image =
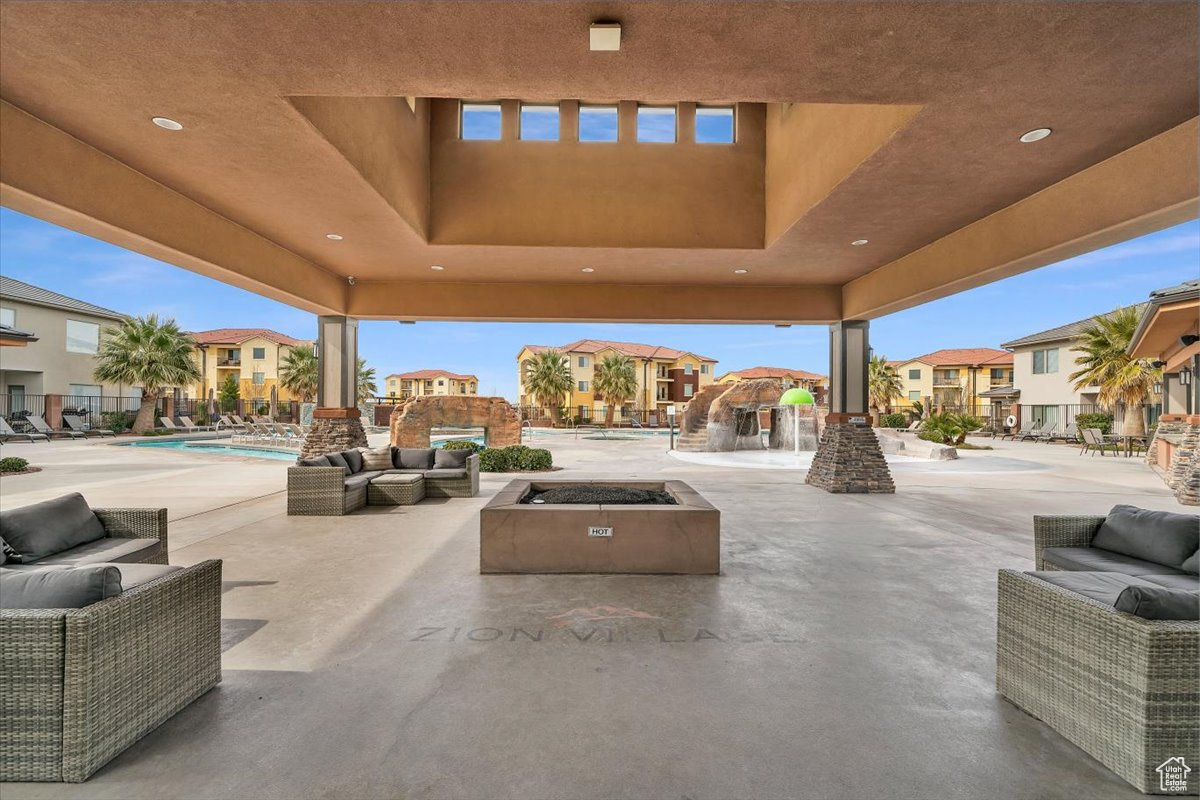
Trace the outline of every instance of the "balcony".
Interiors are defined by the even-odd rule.
[[[242,363],[240,358],[233,359],[229,358],[218,358],[216,363],[218,368],[240,368]]]

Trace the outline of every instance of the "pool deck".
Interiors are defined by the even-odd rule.
[[[8,508],[78,490],[95,506],[168,506],[173,564],[224,558],[224,682],[81,784],[5,784],[4,800],[27,798],[675,798],[1133,798],[1141,795],[1058,735],[997,696],[994,690],[996,569],[1033,569],[1031,515],[1102,513],[1116,503],[1187,512],[1140,460],[1078,456],[1072,447],[1004,442],[939,471],[896,470],[896,495],[830,495],[802,484],[803,472],[694,464],[668,456],[663,441],[586,441],[564,436],[534,441],[553,450],[558,470],[544,479],[683,479],[722,511],[722,574],[717,576],[478,575],[478,512],[513,475],[483,475],[479,497],[364,510],[348,518],[286,517],[283,462],[116,447],[94,441],[2,445],[0,454],[30,457],[44,472],[0,479],[0,506]],[[1039,471],[982,468],[992,458],[1039,464]]]

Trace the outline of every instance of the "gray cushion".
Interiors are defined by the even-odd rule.
[[[1193,575],[1180,573],[1178,574],[1164,574],[1139,576],[1142,580],[1162,587],[1192,591],[1200,591],[1200,577]]]
[[[80,608],[121,593],[121,574],[117,567],[110,565],[75,568],[52,567],[27,570],[0,570],[0,608],[14,609]]]
[[[348,475],[352,474],[348,463],[341,453],[330,453],[325,455],[331,466],[338,466],[343,468],[345,474]]]
[[[345,489],[348,490],[366,486],[369,482],[371,478],[362,474],[357,474],[346,477],[344,483]]]
[[[38,561],[36,566],[57,565],[67,565],[72,566],[108,563],[138,563],[150,561],[160,555],[161,547],[159,540],[155,538],[124,539],[120,538],[104,538],[75,547],[68,551],[52,555]]]
[[[427,470],[433,468],[435,453],[434,448],[397,448],[393,454],[393,465],[399,469],[416,469]]]
[[[68,495],[15,509],[0,511],[0,536],[28,562],[71,549],[76,546],[105,537],[104,527],[79,492]]]
[[[383,470],[365,470],[356,474],[352,477],[359,478],[363,478],[369,481],[385,474]]]
[[[390,470],[386,470],[384,474],[390,475],[397,474],[408,474],[423,475],[426,470],[424,469],[392,469]]]
[[[1118,610],[1151,620],[1200,620],[1200,592],[1156,587],[1131,586],[1121,592],[1114,605]]]
[[[364,470],[384,470],[389,469],[393,466],[391,448],[387,446],[373,449],[365,448],[359,448],[359,451],[362,455]]]
[[[470,450],[449,450],[437,449],[435,453],[434,469],[461,469],[465,468],[467,460],[472,453]]]
[[[1093,571],[1116,572],[1136,576],[1181,573],[1163,565],[1100,549],[1083,547],[1061,547],[1057,548],[1046,548],[1041,552],[1044,561],[1061,569],[1073,571]]]
[[[1091,546],[1179,569],[1188,558],[1200,548],[1200,517],[1161,511],[1150,511],[1127,505],[1116,505],[1109,513],[1092,540]]]
[[[0,566],[11,562],[16,563],[22,563],[23,557],[4,540],[0,537]]]
[[[448,479],[459,479],[467,477],[467,471],[464,469],[432,469],[427,470],[422,473],[425,479],[429,480]]]
[[[181,570],[184,567],[161,564],[127,563],[110,563],[105,564],[90,565],[90,567],[99,566],[112,566],[117,568],[120,574],[120,583],[122,591],[127,591],[133,588]]]
[[[372,480],[373,484],[385,485],[410,484],[416,483],[424,480],[423,475],[418,472],[409,472],[389,471]]]
[[[340,452],[340,454],[347,463],[351,470],[351,474],[363,472],[363,461],[362,454],[356,449],[351,449]]]
[[[1182,570],[1191,574],[1200,574],[1200,551],[1197,551],[1185,561],[1181,567]]]
[[[297,465],[304,466],[331,466],[329,459],[324,455],[320,455],[313,457],[299,460]]]
[[[1088,597],[1108,605],[1114,605],[1119,595],[1128,587],[1135,586],[1146,588],[1156,588],[1154,585],[1138,577],[1112,572],[1069,572],[1050,571],[1027,573],[1046,582]]]

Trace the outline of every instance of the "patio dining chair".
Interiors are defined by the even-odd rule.
[[[64,413],[62,416],[64,426],[76,431],[81,432],[86,436],[92,437],[99,436],[116,436],[116,432],[108,429],[88,427],[78,415]]]
[[[1103,458],[1105,454],[1106,441],[1103,434],[1099,429],[1091,428],[1085,428],[1080,431],[1082,439],[1081,455],[1085,452],[1092,451],[1093,456],[1098,449]]]
[[[26,419],[36,432],[43,434],[51,439],[56,438],[62,438],[81,439],[86,438],[84,434],[80,432],[67,429],[59,430],[53,430],[42,417],[31,415]]]
[[[49,442],[49,438],[46,434],[34,432],[35,433],[15,432],[6,419],[0,416],[0,442],[5,443],[13,439],[26,439],[31,443],[38,441],[44,441]]]

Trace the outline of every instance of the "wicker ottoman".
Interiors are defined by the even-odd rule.
[[[422,475],[414,474],[396,474],[392,475],[383,475],[373,479],[368,486],[368,504],[377,505],[411,505],[420,502],[425,496],[425,482]]]

